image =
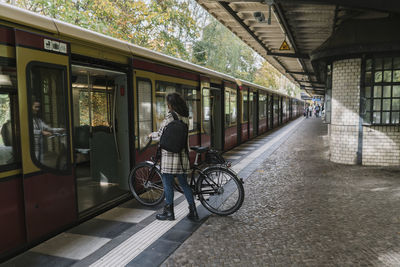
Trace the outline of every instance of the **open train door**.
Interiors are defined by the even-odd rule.
[[[28,243],[60,229],[75,220],[77,216],[75,185],[72,173],[70,137],[69,92],[69,44],[55,39],[15,29],[15,37],[18,80],[18,92],[21,138],[23,178],[23,185],[27,239]]]
[[[220,85],[216,84],[211,84],[210,79],[207,77],[202,76],[201,79],[202,101],[202,129],[201,146],[208,146],[214,149],[221,150],[223,149],[223,138],[222,134],[223,128],[223,113],[222,94],[221,90]]]

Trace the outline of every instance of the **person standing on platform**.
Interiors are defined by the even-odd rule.
[[[303,116],[307,118],[308,118],[308,106],[306,107],[304,107],[303,112]]]
[[[198,221],[198,216],[192,191],[187,182],[187,173],[191,170],[188,155],[184,150],[180,153],[174,153],[161,149],[161,171],[163,184],[164,188],[166,205],[164,207],[163,213],[155,215],[157,220],[175,220],[173,203],[174,195],[173,183],[175,175],[177,177],[180,185],[184,192],[184,194],[189,205],[189,213],[187,217],[191,220]],[[149,137],[155,140],[159,140],[165,127],[175,119],[173,113],[177,114],[178,119],[188,125],[189,110],[183,98],[177,93],[169,93],[166,98],[169,111],[162,123],[158,132],[149,133]]]
[[[315,107],[315,111],[316,117],[319,117],[320,108],[319,104]]]

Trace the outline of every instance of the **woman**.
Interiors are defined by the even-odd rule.
[[[187,174],[190,169],[189,157],[184,149],[180,154],[167,151],[163,149],[161,151],[161,171],[165,195],[166,204],[164,207],[163,213],[155,215],[158,220],[173,220],[175,219],[174,215],[173,204],[174,195],[173,182],[175,176],[177,177],[189,205],[189,213],[187,217],[191,220],[198,220],[198,216],[194,200],[192,191],[187,182]],[[177,93],[169,93],[166,98],[169,112],[163,121],[158,132],[154,132],[149,135],[153,140],[158,140],[162,134],[165,126],[174,120],[172,113],[173,112],[177,115],[178,119],[183,121],[184,123],[188,124],[189,110],[183,98]]]

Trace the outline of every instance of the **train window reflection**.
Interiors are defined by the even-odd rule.
[[[211,134],[211,108],[210,89],[208,88],[203,88],[203,128],[206,134]]]
[[[30,91],[30,117],[32,122],[31,126],[32,146],[32,155],[37,163],[46,167],[59,170],[68,170],[68,156],[66,128],[65,83],[65,69],[62,67],[34,64],[30,66],[29,79]]]
[[[229,101],[230,97],[230,93],[229,91],[225,91],[225,127],[229,127],[230,123],[230,103]]]
[[[236,125],[237,117],[237,95],[236,90],[226,87],[225,90],[225,127],[229,127],[234,125],[235,123]]]
[[[158,130],[168,111],[166,101],[166,97],[169,93],[176,92],[180,94],[183,97],[187,104],[189,109],[189,131],[198,131],[200,128],[199,111],[198,113],[200,102],[200,96],[199,92],[195,87],[179,84],[157,81],[156,84],[156,113],[155,117],[156,123],[156,127]]]
[[[200,129],[200,122],[198,118],[199,114],[198,113],[200,102],[200,96],[199,91],[194,88],[195,87],[184,86],[183,88],[183,92],[181,93],[187,104],[189,109],[189,131],[196,131]]]
[[[139,138],[139,144],[141,150],[146,144],[146,139],[148,134],[152,132],[152,114],[151,103],[152,97],[151,82],[147,80],[138,80],[137,89],[138,87],[138,116]]]
[[[10,89],[16,89],[17,82],[16,69],[15,67],[7,66],[0,66],[0,88],[3,89],[5,88]]]
[[[8,93],[4,93],[0,92],[0,126],[1,130],[0,141],[0,165],[7,165],[15,163],[19,161],[19,156],[17,144],[16,132],[16,124],[14,119],[16,116],[14,115],[16,111],[16,95]]]
[[[267,116],[266,103],[266,97],[267,99],[266,95],[262,94],[259,94],[259,118],[262,119],[266,117]]]
[[[245,91],[241,91],[242,99],[243,103],[242,106],[242,110],[243,118],[242,122],[247,122],[248,120],[248,94],[247,90]]]
[[[230,96],[230,107],[231,123],[234,124],[236,123],[237,119],[237,96],[236,91],[232,90]]]

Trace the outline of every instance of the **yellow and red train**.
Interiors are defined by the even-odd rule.
[[[190,145],[208,146],[225,151],[300,116],[304,105],[302,101],[245,81],[239,81],[230,76],[62,22],[45,17],[5,4],[0,3],[0,229],[0,259],[41,241],[130,197],[127,179],[130,169],[138,162],[148,159],[155,147],[144,149],[144,141],[148,133],[157,129],[166,112],[165,95],[176,90],[183,95],[190,109]]]

